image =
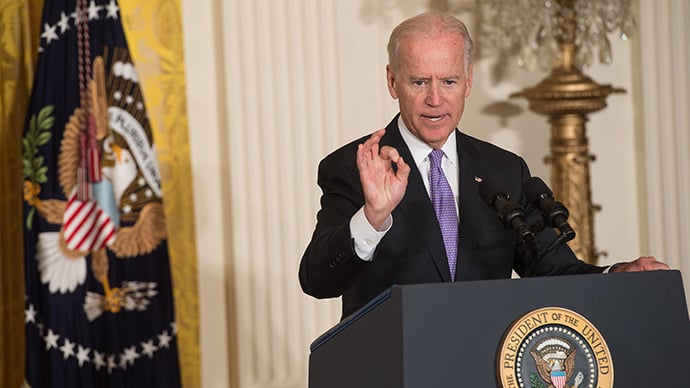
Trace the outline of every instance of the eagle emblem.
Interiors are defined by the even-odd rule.
[[[562,388],[577,388],[583,379],[582,372],[579,372],[573,385],[569,387],[565,383],[571,379],[575,365],[576,348],[567,339],[556,337],[546,337],[537,342],[534,347],[530,350],[530,354],[535,362],[537,369],[539,375],[543,381],[550,383],[549,387]]]
[[[24,200],[33,208],[26,223],[31,226],[34,210],[47,222],[60,227],[59,232],[41,232],[38,239],[37,256],[42,283],[47,284],[51,293],[70,293],[85,282],[87,273],[87,255],[91,255],[91,270],[96,280],[102,285],[103,293],[88,291],[84,303],[84,310],[89,320],[94,320],[104,312],[116,313],[122,310],[144,311],[157,293],[156,283],[127,280],[120,286],[110,284],[108,276],[108,251],[117,258],[135,260],[137,256],[154,251],[167,237],[160,178],[151,132],[137,76],[126,49],[116,48],[112,53],[112,59],[107,72],[104,58],[99,56],[93,61],[92,76],[88,83],[88,100],[75,110],[65,125],[58,160],[58,178],[61,189],[67,200],[38,198],[44,180],[28,179],[24,182]],[[52,122],[52,107],[42,111],[32,138],[25,139],[25,165],[36,171],[45,173],[42,159],[34,156],[37,146],[45,142],[45,131]]]

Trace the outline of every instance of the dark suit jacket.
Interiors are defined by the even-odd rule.
[[[450,281],[450,274],[440,229],[421,175],[408,148],[401,137],[396,117],[388,126],[380,144],[395,147],[411,168],[406,194],[393,213],[393,225],[376,248],[372,262],[364,262],[355,254],[349,227],[350,219],[364,204],[356,159],[357,145],[366,141],[366,136],[344,146],[324,158],[319,165],[318,184],[322,188],[321,207],[317,215],[317,224],[311,240],[301,260],[299,276],[303,291],[317,298],[342,297],[344,317],[361,307],[378,294],[392,285]],[[527,262],[526,251],[516,232],[504,229],[498,219],[496,212],[482,201],[477,190],[478,183],[475,178],[491,177],[508,191],[511,198],[527,209],[529,223],[540,216],[528,207],[522,193],[522,185],[530,176],[526,163],[517,155],[458,131],[456,136],[460,167],[459,248],[456,281],[510,278],[512,269],[524,277]],[[535,275],[551,275],[602,272],[604,268],[589,265],[577,259],[566,245],[543,257],[535,269]],[[543,248],[555,238],[555,233],[548,229],[537,235]]]

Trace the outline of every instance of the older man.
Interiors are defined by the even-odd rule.
[[[319,165],[318,184],[322,188],[321,206],[312,238],[302,258],[299,273],[300,283],[305,292],[317,298],[342,297],[344,318],[393,284],[406,284],[508,278],[513,270],[524,277],[530,258],[529,249],[514,231],[505,229],[497,220],[496,213],[483,202],[478,193],[478,184],[487,178],[499,182],[513,198],[526,205],[521,186],[530,176],[527,165],[521,157],[459,131],[458,127],[472,86],[472,59],[473,43],[464,24],[452,16],[428,13],[405,20],[393,30],[388,45],[387,85],[391,96],[398,100],[400,113],[385,128],[342,147],[327,156]],[[603,272],[609,268],[590,265],[578,260],[566,245],[542,257],[531,274],[537,276]],[[668,268],[653,258],[645,257],[619,266],[614,270],[638,270]],[[553,231],[545,230],[536,237],[544,246],[556,237]],[[539,215],[527,213],[528,220]]]

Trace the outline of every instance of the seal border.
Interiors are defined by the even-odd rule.
[[[543,326],[560,325],[570,328],[584,339],[592,349],[597,367],[597,388],[612,388],[614,380],[614,367],[609,348],[604,338],[596,327],[582,315],[572,310],[561,307],[554,306],[534,309],[522,315],[511,323],[501,339],[496,359],[496,371],[499,388],[518,388],[519,386],[516,374],[516,356],[522,343],[529,335]]]

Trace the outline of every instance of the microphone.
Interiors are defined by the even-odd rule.
[[[511,201],[508,193],[496,182],[490,178],[485,178],[478,184],[478,191],[481,199],[496,211],[499,219],[504,228],[517,231],[521,238],[534,253],[539,252],[539,247],[534,235],[525,221],[525,212],[520,206]]]
[[[552,192],[544,182],[539,177],[532,177],[523,184],[523,191],[530,203],[532,203],[542,212],[545,223],[552,228],[557,228],[561,233],[557,240],[558,245],[571,240],[575,237],[576,233],[568,223],[567,220],[569,213],[566,207],[561,203],[555,200]]]

